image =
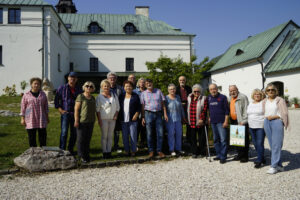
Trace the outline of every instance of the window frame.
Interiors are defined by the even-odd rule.
[[[19,8],[9,8],[8,11],[8,24],[21,24],[21,9]],[[11,21],[11,11],[15,11],[13,13],[13,21]],[[17,16],[17,11],[19,11],[19,16]]]
[[[126,24],[123,29],[125,33],[125,34],[130,35],[135,34],[137,31],[138,33],[137,29],[133,23],[126,23]]]
[[[134,70],[134,58],[130,57],[127,57],[125,60],[125,68],[126,72],[133,72]]]
[[[99,61],[97,57],[90,57],[90,72],[99,72]]]
[[[57,56],[57,63],[58,61],[57,66],[59,68],[57,68],[60,73],[61,71],[61,57],[59,53]]]
[[[0,24],[3,24],[3,8],[0,8]]]
[[[98,33],[103,32],[103,30],[100,25],[96,22],[91,22],[88,27],[88,32],[92,34],[97,34]],[[94,31],[91,30],[96,30]]]
[[[61,22],[58,22],[58,35],[61,36],[62,31],[61,30],[61,26],[62,26]]]
[[[0,66],[3,66],[3,47],[4,46],[0,45]]]

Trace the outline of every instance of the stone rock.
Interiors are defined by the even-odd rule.
[[[38,172],[55,170],[62,169],[68,169],[76,167],[77,162],[76,162],[75,158],[71,155],[69,151],[62,151],[64,150],[56,151],[47,151],[40,147],[33,147],[28,149],[24,152],[24,153],[14,159],[14,163],[19,167],[27,170],[31,172]]]
[[[17,113],[15,113],[9,110],[0,110],[0,116],[5,117],[16,117],[20,115]]]

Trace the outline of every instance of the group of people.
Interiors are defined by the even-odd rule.
[[[164,130],[167,130],[167,140],[170,154],[174,156],[183,154],[182,148],[183,124],[186,124],[186,142],[190,144],[193,159],[206,156],[207,140],[206,126],[211,125],[216,156],[213,160],[218,160],[222,164],[226,163],[227,157],[229,136],[228,129],[230,125],[238,125],[245,126],[245,146],[236,148],[238,153],[233,159],[242,162],[248,162],[249,141],[249,131],[251,134],[251,138],[257,152],[257,159],[255,163],[255,168],[260,168],[265,164],[264,151],[264,139],[266,133],[271,149],[271,168],[266,172],[272,174],[283,170],[281,159],[281,150],[283,142],[284,127],[289,127],[288,111],[284,100],[278,96],[278,89],[272,84],[268,84],[264,92],[258,89],[254,89],[251,96],[253,100],[249,105],[247,96],[239,92],[238,87],[234,85],[229,86],[230,100],[218,91],[218,86],[214,84],[209,84],[209,95],[205,96],[201,86],[197,83],[191,87],[186,85],[186,77],[180,76],[178,80],[180,85],[169,84],[166,97],[159,88],[154,88],[153,80],[141,78],[136,82],[134,74],[129,75],[123,86],[117,85],[117,74],[109,72],[106,79],[101,81],[99,94],[96,98],[91,94],[96,90],[93,82],[88,81],[83,84],[82,88],[77,85],[77,75],[74,71],[68,75],[68,82],[57,89],[55,99],[55,106],[61,114],[61,131],[59,147],[64,150],[68,149],[74,155],[74,145],[77,143],[77,153],[82,162],[90,162],[89,152],[91,139],[95,122],[97,121],[101,129],[101,142],[104,159],[111,158],[112,145],[114,137],[114,148],[118,150],[119,136],[121,129],[125,155],[135,156],[137,150],[138,138],[140,138],[140,145],[147,145],[150,158],[156,154],[161,158],[165,157],[163,150]],[[40,146],[46,146],[47,131],[46,127],[49,122],[47,97],[41,89],[42,80],[38,78],[30,79],[31,90],[24,94],[21,105],[21,124],[25,126],[28,133],[30,147],[36,147],[36,132],[38,131]],[[68,128],[70,131],[69,143],[67,147]]]

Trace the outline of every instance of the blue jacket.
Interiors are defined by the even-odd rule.
[[[134,92],[132,92],[132,95],[130,99],[129,106],[129,112],[130,122],[131,122],[133,117],[136,112],[141,112],[141,105],[139,96]],[[119,97],[119,101],[120,107],[119,115],[120,121],[124,122],[124,101],[126,93],[121,93]]]

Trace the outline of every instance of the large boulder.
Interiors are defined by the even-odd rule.
[[[44,149],[40,147],[34,147],[27,149],[24,153],[14,159],[14,162],[18,167],[23,168],[31,172],[35,172],[48,171],[62,169],[68,169],[76,167],[77,162],[76,162],[75,158],[71,155],[69,151],[57,150],[50,150]]]

